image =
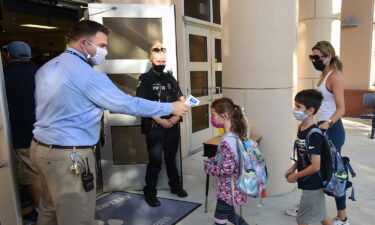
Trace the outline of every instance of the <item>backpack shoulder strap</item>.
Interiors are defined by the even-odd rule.
[[[323,137],[323,133],[321,129],[317,128],[312,128],[307,135],[305,139],[305,145],[306,151],[310,161],[310,163],[312,159],[311,158],[311,154],[310,154],[308,146],[309,146],[309,142],[310,136],[314,133],[318,133],[322,135]],[[313,174],[309,175],[303,178],[303,180],[305,180],[309,179],[312,175]],[[317,172],[317,173],[320,177],[321,179],[322,177],[320,171]]]
[[[314,133],[318,133],[322,135],[323,135],[323,133],[321,129],[317,128],[312,128],[309,132],[306,137],[307,140],[310,136],[311,135]]]
[[[323,133],[321,129],[317,128],[312,128],[307,135],[305,139],[306,143],[306,148],[308,152],[309,141],[310,137],[313,133],[318,133],[323,136]]]
[[[239,163],[241,169],[242,163],[242,159],[243,161],[242,157],[243,157],[241,153],[241,150],[244,149],[244,146],[241,140],[238,136],[239,135],[234,134],[229,136],[235,139],[236,139],[236,149],[237,150],[233,151],[236,155]]]

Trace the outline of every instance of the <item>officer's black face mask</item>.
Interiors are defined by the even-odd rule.
[[[323,71],[326,66],[323,62],[323,59],[319,60],[318,61],[312,62],[315,69],[319,71]]]
[[[157,65],[153,64],[153,68],[156,72],[161,73],[163,72],[166,66],[164,65]]]

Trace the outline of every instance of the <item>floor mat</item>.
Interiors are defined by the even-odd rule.
[[[96,212],[95,219],[100,221],[99,225],[171,225],[175,224],[200,206],[202,204],[177,200],[158,198],[162,205],[158,207],[149,207],[144,200],[144,195],[125,192],[115,192],[96,201]]]

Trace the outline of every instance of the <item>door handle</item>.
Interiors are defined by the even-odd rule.
[[[211,87],[212,101],[216,99],[218,95],[222,94],[221,93],[221,87]]]
[[[221,87],[214,87],[214,93],[217,94],[221,94]]]
[[[213,102],[213,91],[212,91],[214,87],[210,87],[209,85],[208,90],[210,98],[210,102]]]
[[[0,168],[6,167],[4,165],[0,163]]]

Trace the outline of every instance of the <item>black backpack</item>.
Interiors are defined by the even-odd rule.
[[[348,188],[352,187],[352,191],[351,196],[348,198],[355,201],[354,190],[352,182],[349,181],[349,171],[351,175],[353,177],[357,176],[350,164],[350,159],[347,157],[342,157],[341,155],[337,150],[332,142],[328,137],[329,136],[325,134],[318,128],[311,129],[306,137],[305,152],[302,158],[307,158],[311,161],[311,155],[308,148],[309,144],[309,139],[312,133],[319,133],[323,137],[321,156],[321,170],[317,172],[321,178],[323,182],[323,187],[324,191],[327,195],[335,197],[339,197],[343,196]],[[311,175],[301,178],[306,181]],[[294,155],[295,157],[296,147],[295,149]]]

